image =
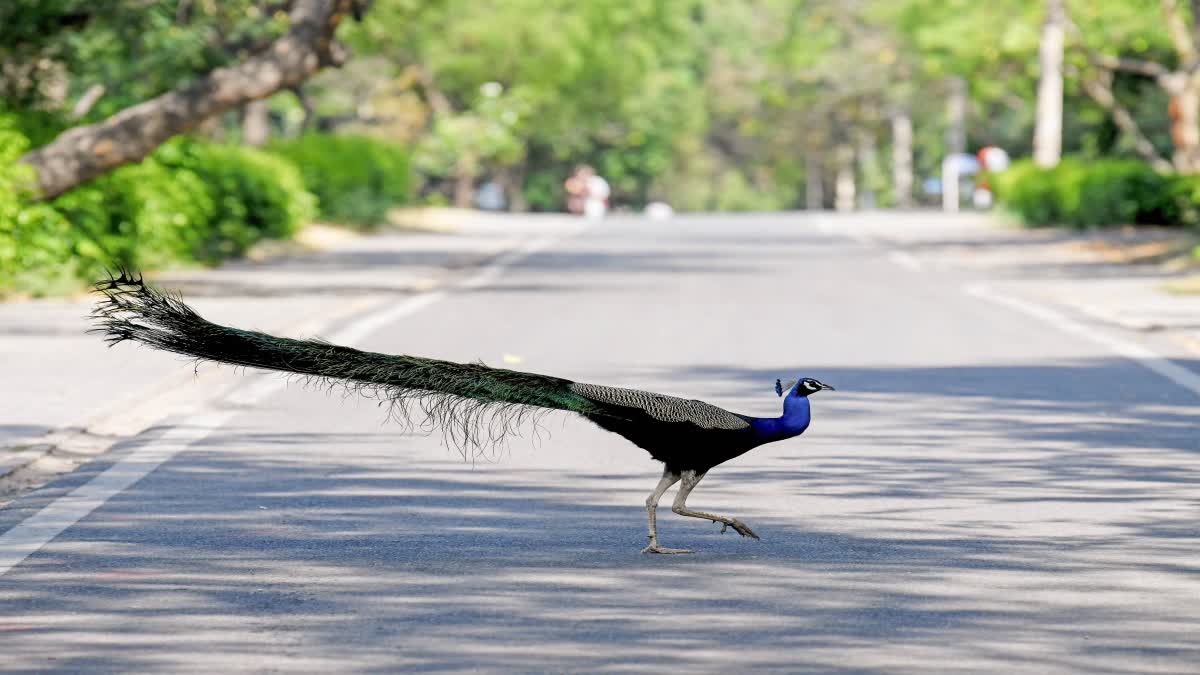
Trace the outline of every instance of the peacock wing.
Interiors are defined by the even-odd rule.
[[[612,414],[620,416],[622,411],[639,411],[658,421],[691,424],[703,429],[715,429],[734,430],[746,428],[749,424],[745,418],[719,407],[698,400],[684,399],[646,391],[582,383],[571,383],[568,388],[574,393],[585,399],[610,410]]]

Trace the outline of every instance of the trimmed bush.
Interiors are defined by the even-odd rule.
[[[243,253],[261,238],[290,238],[305,222],[317,216],[316,199],[307,189],[297,168],[286,160],[266,152],[242,146],[218,145],[177,138],[155,152],[157,160],[179,172],[191,172],[199,178],[210,192],[215,208],[206,236],[200,238],[192,255],[194,259],[211,262]]]
[[[202,238],[211,225],[215,210],[213,200],[206,185],[192,172],[171,170],[152,158],[138,164],[122,168],[67,193],[51,203],[74,227],[76,242],[74,251],[83,271],[90,275],[114,264],[136,269],[156,268],[175,262],[196,260]]]
[[[316,134],[310,133],[297,138],[274,143],[269,149],[289,160],[300,169],[306,188],[318,197],[320,216],[328,221],[369,227],[386,222],[387,211],[394,206],[409,203],[411,186],[410,157],[408,150],[399,145],[364,136]]]
[[[1170,218],[1169,223],[1195,228],[1200,228],[1200,175],[1176,175],[1171,178],[1169,188],[1165,200],[1164,210]],[[1200,248],[1197,248],[1197,257],[1200,258]]]
[[[34,184],[35,176],[31,167],[15,164],[16,160],[29,148],[28,138],[17,129],[16,121],[10,116],[0,115],[0,294],[9,289],[52,285],[63,276],[75,277],[74,269],[64,269],[64,262],[73,258],[73,238],[70,223],[50,205],[29,202],[26,198],[29,187]]]
[[[1181,178],[1160,174],[1144,163],[1134,160],[1106,160],[1088,161],[1065,159],[1052,169],[1037,168],[1031,161],[1016,162],[1009,170],[992,177],[997,200],[1030,225],[1064,225],[1079,227],[1132,224],[1179,224],[1181,210],[1186,202],[1196,203],[1194,198],[1175,185]]]

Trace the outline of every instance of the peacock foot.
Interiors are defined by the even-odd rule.
[[[744,523],[732,518],[730,522],[722,522],[722,526],[721,533],[724,534],[728,527],[732,527],[740,535],[744,537],[750,537],[756,540],[761,538],[755,533]]]

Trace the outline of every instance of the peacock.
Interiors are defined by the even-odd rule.
[[[578,414],[601,428],[619,435],[645,450],[664,466],[662,477],[646,501],[649,543],[642,553],[672,554],[691,553],[689,549],[666,548],[659,544],[656,522],[657,505],[668,488],[680,483],[671,511],[682,516],[709,520],[744,537],[760,539],[750,527],[738,519],[688,508],[687,498],[711,469],[761,445],[798,436],[808,428],[811,418],[809,395],[835,388],[809,376],[786,384],[776,379],[775,392],[784,399],[782,416],[765,418],[737,414],[708,403],[639,390],[584,383],[546,375],[420,357],[363,351],[315,339],[297,340],[224,326],[205,320],[176,295],[147,286],[142,276],[123,271],[95,284],[94,288],[102,297],[93,310],[94,328],[111,345],[128,341],[206,361],[278,371],[315,382],[379,398],[393,415],[411,424],[415,412],[423,413],[419,423],[440,430],[463,451],[498,443],[542,412],[561,410]]]

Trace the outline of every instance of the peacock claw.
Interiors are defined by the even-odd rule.
[[[690,554],[695,552],[687,549],[681,549],[663,548],[654,543],[653,543],[641,550],[642,554],[650,553],[661,554]]]
[[[726,527],[733,527],[736,532],[743,537],[750,537],[756,540],[761,538],[749,528],[746,524],[734,519],[732,522],[723,524],[722,533],[725,532]]]

